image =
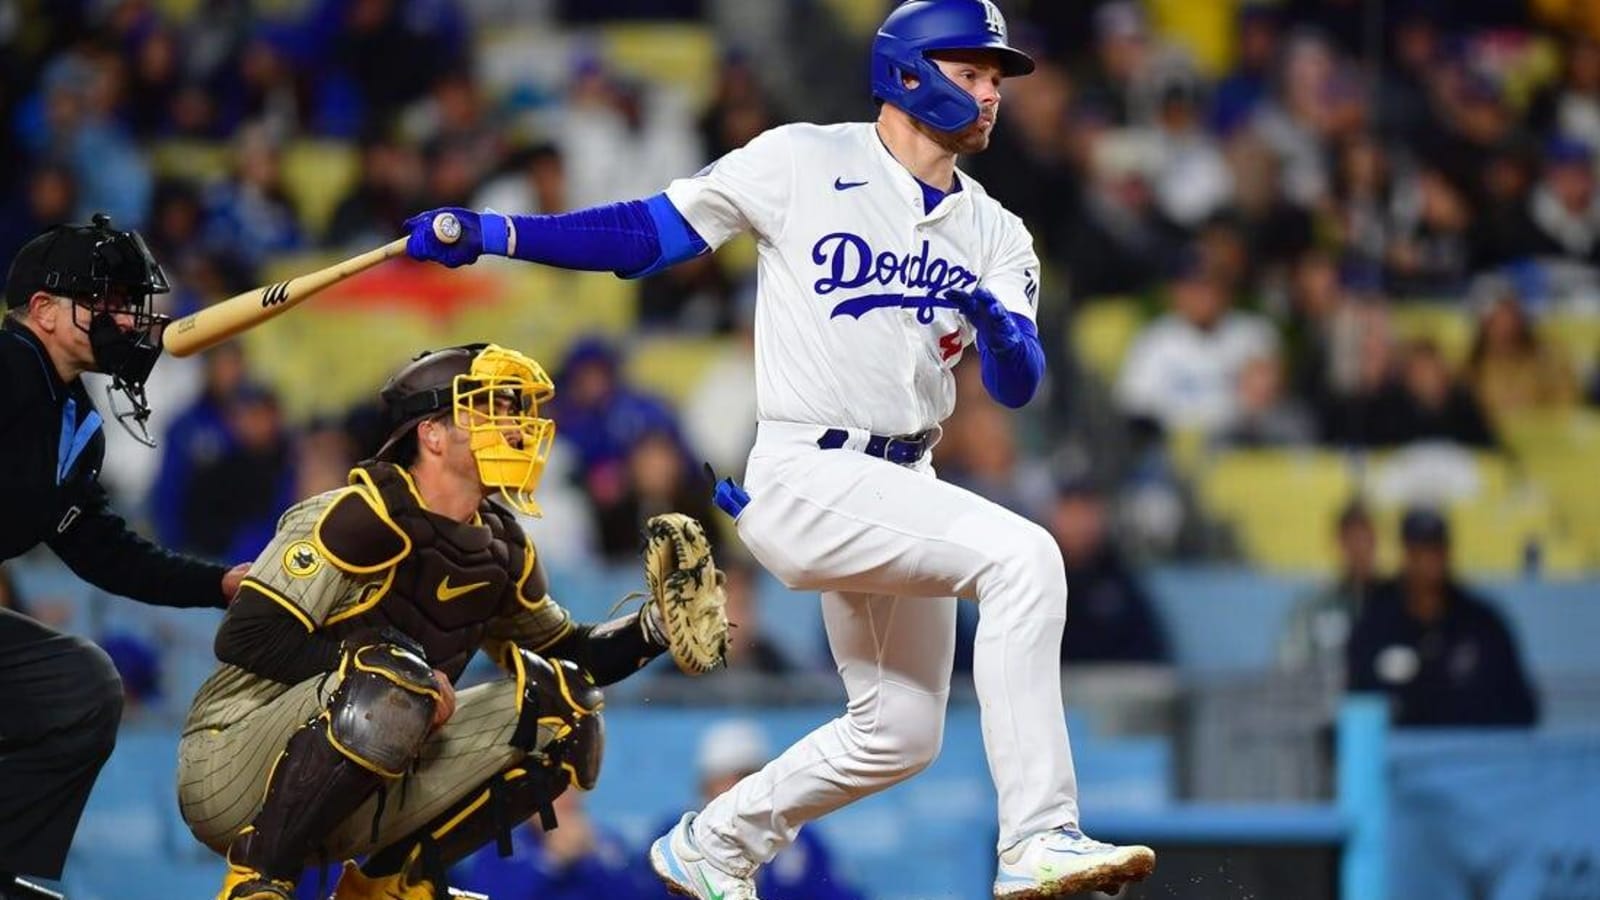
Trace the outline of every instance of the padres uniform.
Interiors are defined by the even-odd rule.
[[[326,707],[340,680],[337,670],[290,686],[225,663],[201,687],[183,728],[178,779],[180,810],[198,839],[220,852],[260,809],[269,774],[291,734]],[[522,755],[510,739],[518,723],[519,684],[509,677],[460,691],[454,715],[429,737],[402,790],[390,791],[380,817],[374,796],[333,835],[323,849],[331,859],[347,858],[393,842],[417,829]],[[309,632],[348,637],[371,625],[370,615],[394,585],[396,568],[391,565],[360,574],[332,562],[316,534],[316,527],[336,501],[355,492],[372,492],[370,482],[311,497],[283,514],[275,537],[252,568],[246,587],[276,601],[302,622]],[[507,641],[534,653],[562,638],[574,628],[569,614],[546,595],[544,578],[531,543],[525,543],[526,569],[517,586],[517,605],[493,617],[483,634],[483,648],[494,660],[504,660]],[[466,602],[470,584],[439,583],[428,599],[443,606]],[[437,666],[454,677],[466,663],[471,653]]]

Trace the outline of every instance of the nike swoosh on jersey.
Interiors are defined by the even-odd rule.
[[[868,181],[852,182],[846,182],[841,178],[836,178],[834,185],[835,191],[843,191],[858,187],[863,186],[869,183]]]
[[[475,590],[488,585],[487,581],[477,582],[454,587],[450,586],[448,575],[438,585],[436,589],[436,599],[440,602],[449,602]]]

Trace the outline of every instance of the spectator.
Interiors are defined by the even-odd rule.
[[[10,208],[15,210],[14,216],[7,216],[0,226],[0,259],[11,260],[23,245],[52,225],[72,219],[77,205],[77,187],[71,169],[59,163],[45,162],[36,166],[23,180],[21,195]]]
[[[1564,41],[1564,68],[1561,80],[1543,89],[1533,99],[1528,114],[1530,127],[1541,133],[1559,134],[1593,147],[1600,146],[1600,45],[1592,36],[1570,35]]]
[[[196,467],[184,507],[184,529],[191,545],[201,552],[227,554],[231,558],[254,559],[270,541],[281,512],[295,501],[296,477],[291,439],[283,424],[277,398],[270,390],[246,382],[236,389],[223,407],[224,423],[232,439],[228,448],[211,462]]]
[[[1413,340],[1406,349],[1400,382],[1385,398],[1378,414],[1378,426],[1388,445],[1428,441],[1447,441],[1470,447],[1488,448],[1495,444],[1495,439],[1480,406],[1467,387],[1456,380],[1437,345],[1428,339]]]
[[[1314,420],[1298,400],[1286,394],[1283,362],[1274,356],[1257,356],[1246,363],[1238,377],[1238,418],[1223,436],[1224,443],[1244,447],[1285,446],[1309,444],[1316,435]]]
[[[1152,182],[1156,172],[1158,148],[1145,136],[1127,132],[1102,132],[1087,139],[1088,182],[1079,201],[1081,206],[1070,218],[1074,226],[1066,229],[1060,253],[1071,275],[1072,296],[1079,298],[1135,293],[1152,285],[1179,254],[1179,240],[1171,224],[1162,218],[1157,207]]]
[[[863,895],[845,880],[835,868],[832,851],[816,826],[799,830],[794,842],[756,872],[756,894],[764,900],[863,900]],[[703,803],[730,789],[746,776],[761,769],[772,756],[768,742],[760,725],[750,720],[732,719],[720,722],[707,729],[702,736],[697,755],[700,795]],[[650,896],[664,900],[671,895],[658,885]]]
[[[1336,90],[1338,61],[1327,42],[1313,33],[1301,33],[1292,37],[1286,46],[1283,66],[1275,96],[1262,106],[1252,125],[1255,134],[1274,152],[1280,163],[1280,192],[1291,202],[1305,209],[1315,209],[1329,193],[1331,177],[1324,147],[1332,138],[1337,126],[1329,100]]]
[[[1214,132],[1226,136],[1252,119],[1256,111],[1269,95],[1271,71],[1278,57],[1281,32],[1281,24],[1274,4],[1263,2],[1246,2],[1238,10],[1236,40],[1237,56],[1234,68],[1218,83],[1212,99],[1209,125]]]
[[[613,499],[594,498],[600,550],[609,561],[621,563],[637,556],[641,543],[641,528],[650,517],[667,512],[681,512],[693,516],[705,524],[713,521],[710,493],[699,472],[692,467],[674,430],[663,427],[648,429],[636,437],[625,458],[625,488]]]
[[[162,670],[159,647],[146,638],[124,631],[115,631],[98,637],[96,642],[109,656],[121,679],[124,697],[124,722],[162,699]]]
[[[1205,129],[1200,117],[1202,112],[1198,84],[1186,78],[1176,78],[1162,89],[1153,133],[1158,137],[1159,148],[1153,184],[1157,205],[1166,219],[1186,230],[1193,231],[1224,209],[1231,201],[1234,187],[1231,172],[1216,141]]]
[[[689,443],[720,477],[726,475],[741,480],[748,455],[755,442],[757,417],[756,413],[755,380],[748,375],[753,370],[754,350],[754,293],[745,291],[734,309],[735,333],[706,368],[682,407],[683,424]]]
[[[399,141],[380,131],[369,132],[361,141],[360,180],[338,204],[333,213],[323,244],[331,248],[366,247],[385,241],[398,231],[400,225],[419,202],[424,179],[422,160],[417,150],[409,144]]]
[[[581,337],[573,343],[554,382],[561,386],[550,406],[549,416],[559,423],[558,438],[577,450],[577,475],[592,498],[601,507],[616,503],[627,488],[626,459],[628,451],[646,431],[657,430],[678,434],[677,418],[666,401],[635,389],[623,382],[620,371],[621,359],[615,347],[603,337]]]
[[[725,54],[720,65],[712,101],[700,118],[698,124],[704,155],[707,159],[718,159],[730,151],[743,147],[748,141],[782,121],[786,118],[773,113],[770,101],[761,86],[757,71],[748,54],[736,51]]]
[[[560,152],[553,144],[544,143],[513,153],[503,165],[501,173],[492,179],[477,193],[473,206],[479,208],[527,210],[531,213],[554,214],[569,210],[564,162]]]
[[[1596,191],[1592,149],[1570,138],[1557,138],[1546,147],[1543,176],[1527,197],[1520,226],[1509,237],[1512,243],[1502,257],[1557,258],[1592,266],[1600,262],[1600,198]]]
[[[216,252],[236,255],[251,266],[258,266],[273,256],[301,249],[303,239],[296,211],[283,185],[279,149],[262,126],[250,126],[240,133],[234,145],[234,169],[231,178],[213,187],[207,198],[205,243]]]
[[[1011,413],[989,397],[982,383],[979,364],[969,359],[955,368],[958,402],[956,410],[943,424],[943,434],[935,451],[935,465],[945,480],[965,488],[1028,518],[1037,518],[1047,514],[1053,489],[1053,480],[1046,463],[1026,457],[1019,445],[1016,422]]]
[[[192,535],[186,517],[196,473],[212,466],[233,448],[233,437],[227,426],[226,411],[245,376],[246,370],[242,347],[238,342],[226,342],[206,351],[203,357],[203,387],[199,397],[175,417],[165,433],[160,462],[150,496],[150,512],[157,535],[168,546],[189,547]]]
[[[794,671],[794,665],[764,632],[759,615],[760,606],[757,590],[759,570],[738,555],[724,553],[718,561],[725,575],[726,613],[729,621],[735,628],[730,632],[727,669],[736,672],[754,673],[767,676],[780,676]]]
[[[1278,661],[1283,668],[1293,671],[1309,671],[1342,683],[1346,646],[1354,623],[1379,584],[1376,530],[1367,507],[1354,500],[1339,513],[1335,530],[1339,570],[1334,580],[1299,599],[1290,612],[1287,626],[1278,643]]]
[[[725,333],[732,330],[737,287],[715,254],[706,254],[671,267],[644,279],[640,287],[637,308],[640,329],[659,328],[681,333],[698,334]]]
[[[1575,406],[1579,398],[1577,381],[1570,365],[1559,349],[1543,341],[1530,323],[1525,311],[1514,294],[1502,294],[1493,301],[1481,316],[1467,366],[1468,380],[1485,412],[1497,422],[1514,413],[1536,409],[1566,409]]]
[[[1385,258],[1391,291],[1401,297],[1444,298],[1458,294],[1466,284],[1471,251],[1471,211],[1461,193],[1437,170],[1425,167],[1403,183],[1392,203]]]
[[[1058,491],[1048,525],[1063,553],[1070,596],[1069,623],[1062,642],[1062,662],[1068,664],[1125,662],[1164,663],[1170,660],[1168,642],[1151,601],[1130,566],[1124,561],[1110,538],[1107,498],[1100,489],[1084,480],[1063,485]]]
[[[1194,254],[1184,260],[1168,288],[1172,311],[1146,328],[1135,341],[1125,359],[1117,386],[1117,398],[1122,411],[1136,421],[1152,423],[1162,432],[1194,428],[1209,434],[1223,433],[1237,422],[1239,413],[1237,384],[1241,373],[1252,358],[1277,356],[1278,338],[1270,323],[1252,314],[1232,311],[1231,298],[1222,292]]]
[[[149,209],[153,179],[140,149],[117,120],[117,106],[124,90],[124,72],[119,59],[110,53],[94,49],[76,51],[54,61],[41,78],[45,119],[42,130],[34,136],[34,149],[69,166],[77,186],[75,219],[88,220],[94,212],[105,212],[122,227],[142,226]]]
[[[1537,701],[1527,681],[1517,647],[1505,623],[1493,607],[1464,588],[1452,577],[1448,528],[1444,519],[1431,509],[1408,509],[1400,526],[1405,555],[1399,577],[1377,589],[1363,609],[1353,629],[1346,656],[1350,690],[1388,693],[1394,708],[1394,721],[1401,726],[1532,726],[1538,718]]]
[[[546,833],[534,816],[511,832],[512,856],[501,858],[493,841],[456,865],[453,876],[454,885],[497,899],[534,898],[541,900],[642,900],[653,895],[655,878],[640,865],[633,864],[631,855],[618,836],[590,817],[584,807],[585,791],[569,788],[552,803],[559,826]]]

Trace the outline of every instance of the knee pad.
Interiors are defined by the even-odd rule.
[[[375,644],[361,647],[347,655],[341,670],[343,678],[329,705],[328,739],[340,752],[358,764],[390,779],[401,775],[418,752],[429,731],[436,705],[442,699],[428,663],[410,650],[391,644]]]
[[[604,747],[603,692],[579,666],[567,660],[549,660],[527,651],[515,650],[515,670],[520,684],[519,721],[512,738],[512,744],[526,751],[539,763],[567,771],[572,784],[590,790],[597,780]]]

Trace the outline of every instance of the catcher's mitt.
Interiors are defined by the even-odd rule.
[[[644,556],[649,602],[656,609],[666,645],[679,668],[688,675],[700,675],[725,663],[729,625],[726,616],[722,572],[715,567],[704,525],[694,518],[678,512],[653,516],[646,522]]]

